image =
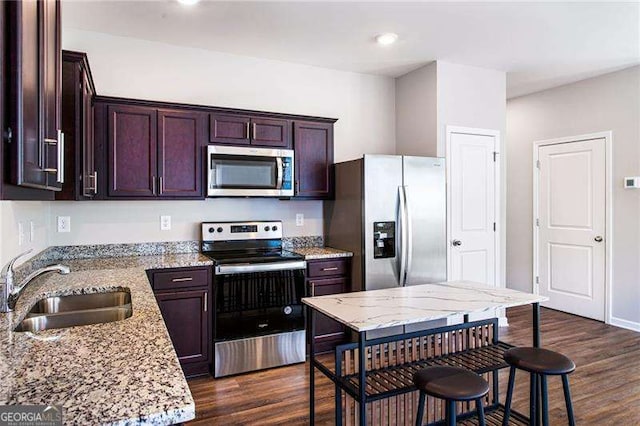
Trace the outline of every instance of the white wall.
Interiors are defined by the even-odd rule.
[[[396,79],[396,150],[398,154],[410,155],[437,156],[437,108],[438,103],[437,88],[437,65],[435,61]]]
[[[511,288],[529,291],[532,287],[532,145],[534,141],[613,130],[613,260],[612,315],[617,318],[635,323],[640,330],[640,191],[623,189],[623,177],[640,175],[640,66],[529,95],[509,100],[507,110],[508,171],[507,242],[507,282]]]
[[[232,55],[141,40],[64,28],[63,49],[82,51],[88,54],[97,92],[102,95],[240,108],[338,118],[334,133],[336,162],[357,158],[366,153],[395,153],[395,86],[393,78],[338,71],[303,65]],[[234,220],[283,219],[285,236],[322,235],[322,201],[288,201],[245,199],[214,199],[205,201],[52,202],[49,219],[49,244],[55,245],[199,239],[198,226],[202,220]],[[71,216],[71,233],[56,233],[56,216]],[[159,231],[159,217],[163,214],[172,215],[172,231]],[[295,213],[305,213],[304,227],[295,227]]]
[[[33,252],[24,258],[31,257],[49,246],[49,208],[50,202],[28,201],[12,202],[14,201],[0,201],[0,266],[1,268],[8,260],[21,253],[31,248]],[[25,237],[22,245],[19,244],[19,235],[18,231],[19,223],[22,223]],[[30,241],[30,234],[31,222],[33,222],[34,230],[33,241]],[[23,259],[17,263],[22,263]]]

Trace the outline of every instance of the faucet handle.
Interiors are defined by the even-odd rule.
[[[7,263],[3,268],[0,274],[2,276],[6,276],[11,273],[13,272],[13,266],[17,260],[33,251],[33,249],[30,249],[16,256]]]

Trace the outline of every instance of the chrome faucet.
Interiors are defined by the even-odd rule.
[[[4,313],[13,311],[17,301],[23,290],[32,280],[41,275],[48,272],[57,272],[61,274],[68,274],[70,271],[69,267],[60,264],[52,265],[36,270],[23,279],[19,285],[15,286],[14,281],[15,280],[13,267],[16,261],[23,256],[31,252],[32,249],[20,254],[11,260],[5,265],[0,273],[0,286],[2,286],[2,292],[0,295],[0,312]]]

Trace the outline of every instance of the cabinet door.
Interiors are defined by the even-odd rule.
[[[203,197],[203,177],[202,168],[204,147],[206,143],[205,129],[206,115],[198,112],[171,110],[158,110],[159,172],[160,177],[159,188],[159,197]]]
[[[1,4],[7,8],[7,59],[9,63],[7,69],[8,90],[7,113],[7,127],[11,130],[9,163],[11,182],[16,185],[39,188],[46,188],[47,176],[43,169],[45,152],[41,132],[40,120],[41,116],[40,99],[40,21],[39,17],[42,6],[40,2],[14,1]]]
[[[222,144],[243,145],[250,145],[250,117],[246,116],[218,114],[210,114],[210,142]]]
[[[209,336],[209,290],[203,289],[168,293],[157,293],[156,298],[175,350],[181,364],[208,361],[210,341]]]
[[[294,128],[295,172],[296,185],[295,190],[295,196],[315,198],[330,198],[333,194],[333,180],[332,176],[333,154],[333,125],[324,123],[296,122]]]
[[[273,147],[289,148],[291,146],[290,129],[291,123],[287,120],[256,118],[251,119],[251,145]]]
[[[82,186],[83,196],[88,197],[94,197],[97,193],[97,173],[95,161],[94,121],[93,91],[89,79],[88,70],[83,68],[81,90],[81,122],[83,139],[82,140]]]
[[[316,313],[315,322],[315,336],[316,340],[328,339],[333,340],[341,340],[345,335],[345,329],[343,325],[336,321],[320,313]],[[318,296],[343,293],[347,291],[347,278],[335,278],[313,279],[309,279],[310,293],[313,296]]]
[[[108,192],[108,196],[152,197],[156,195],[157,167],[157,110],[152,108],[137,106],[109,105],[108,110]]]
[[[63,170],[64,166],[63,145],[61,131],[61,79],[62,61],[61,57],[60,4],[59,0],[45,0],[38,3],[41,10],[39,15],[40,41],[40,72],[41,114],[42,138],[45,149],[44,168],[47,173],[47,185],[51,188],[61,189],[64,179]]]

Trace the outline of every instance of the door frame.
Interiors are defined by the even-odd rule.
[[[496,229],[494,233],[494,283],[497,288],[503,287],[501,268],[502,262],[501,239],[502,238],[501,203],[502,196],[501,191],[501,157],[500,155],[501,143],[500,131],[496,130],[464,127],[446,125],[446,149],[445,154],[446,160],[446,164],[447,226],[447,279],[450,279],[452,267],[451,262],[451,243],[452,233],[450,216],[451,212],[451,159],[450,155],[451,151],[451,136],[454,134],[463,134],[493,137],[494,141],[495,164],[494,171],[494,221],[496,224]],[[506,316],[504,321],[501,326],[506,325]]]
[[[533,293],[539,294],[539,284],[535,282],[539,274],[539,229],[536,223],[538,216],[539,208],[539,175],[537,165],[539,148],[543,146],[580,142],[596,139],[605,139],[605,251],[605,285],[604,300],[605,306],[604,320],[606,324],[611,324],[611,300],[611,284],[613,280],[612,262],[613,254],[613,179],[612,175],[613,171],[612,163],[613,159],[612,153],[613,135],[612,131],[599,132],[551,139],[534,141],[533,146],[533,159],[532,163],[533,185],[532,229],[533,251],[532,286]]]

